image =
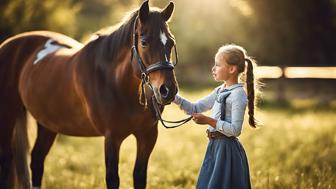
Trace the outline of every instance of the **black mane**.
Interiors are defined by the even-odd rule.
[[[119,24],[117,24],[117,26],[112,27],[112,31],[104,31],[103,33],[99,32],[95,34],[98,35],[98,39],[95,40],[94,43],[97,43],[94,48],[99,48],[99,55],[103,60],[111,62],[112,61],[116,59],[122,48],[126,47],[130,48],[132,44],[132,36],[134,23],[136,18],[138,14],[138,11],[134,11],[123,23]]]
[[[132,39],[133,35],[134,23],[138,15],[138,10],[136,10],[129,14],[129,15],[125,20],[118,24],[105,31],[99,32],[101,31],[95,32],[98,38],[92,41],[87,45],[91,46],[88,52],[96,52],[96,60],[98,59],[100,63],[105,62],[114,62],[125,48],[130,49],[132,45]],[[149,35],[159,39],[159,35],[160,29],[170,34],[169,27],[168,29],[167,25],[160,14],[160,11],[155,9],[149,13],[149,18],[146,25],[151,27],[149,30]],[[154,44],[152,50],[158,50],[157,44]]]

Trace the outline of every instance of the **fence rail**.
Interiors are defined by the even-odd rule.
[[[326,105],[335,100],[336,98],[336,67],[286,67],[282,68],[274,66],[259,66],[255,71],[256,75],[266,84],[266,90],[270,91],[276,96],[274,96],[277,100],[300,99],[317,99],[320,105]]]
[[[327,79],[336,79],[336,67],[284,67],[284,68],[273,66],[258,66],[256,70],[256,74],[261,78],[275,79],[280,78],[282,77],[295,79],[296,78],[306,78]]]

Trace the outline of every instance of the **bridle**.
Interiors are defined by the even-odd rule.
[[[146,67],[141,58],[139,55],[137,48],[136,26],[137,24],[138,16],[137,16],[134,22],[133,31],[133,43],[131,57],[131,64],[132,62],[134,57],[138,64],[140,69],[141,75],[141,92],[139,100],[139,103],[144,106],[147,106],[147,101],[146,94],[145,85],[147,85],[153,93],[151,97],[152,104],[154,109],[156,119],[160,121],[162,125],[166,128],[175,128],[180,126],[186,123],[191,120],[192,116],[188,117],[188,118],[177,121],[169,121],[162,119],[161,112],[158,104],[154,95],[154,91],[153,87],[149,80],[149,74],[156,71],[161,70],[173,70],[175,65],[177,65],[178,61],[177,51],[176,46],[176,44],[173,45],[176,59],[176,61],[174,64],[168,61],[160,61],[156,63],[150,65]],[[167,126],[166,123],[171,123],[176,124],[178,125],[171,126]]]

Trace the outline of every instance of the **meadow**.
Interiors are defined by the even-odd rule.
[[[267,105],[260,108],[257,112],[257,118],[263,125],[254,130],[244,123],[242,135],[238,138],[245,148],[248,157],[253,188],[258,189],[336,189],[336,125],[335,108],[311,108],[311,102],[296,101],[289,107]],[[149,162],[147,184],[147,189],[188,189],[195,188],[199,169],[203,159],[208,140],[205,134],[206,126],[197,125],[191,121],[182,127],[175,129],[165,129],[159,123],[159,136]],[[43,188],[50,189],[97,189],[106,188],[105,182],[104,150],[102,137],[92,138],[78,138],[59,135],[45,162],[45,172],[43,182]],[[119,170],[121,189],[133,188],[132,175],[136,151],[135,137],[129,136],[122,145],[120,157]],[[164,117],[168,119],[178,119],[186,117],[176,105],[169,105],[164,112]],[[183,91],[179,93],[192,100],[196,100],[209,92],[209,88],[197,92]],[[34,136],[34,127],[30,126],[31,132]]]

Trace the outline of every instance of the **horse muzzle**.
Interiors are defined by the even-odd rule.
[[[159,104],[164,105],[170,104],[174,99],[177,92],[178,91],[176,85],[171,85],[163,84],[158,88],[154,88],[154,94],[156,99]]]

